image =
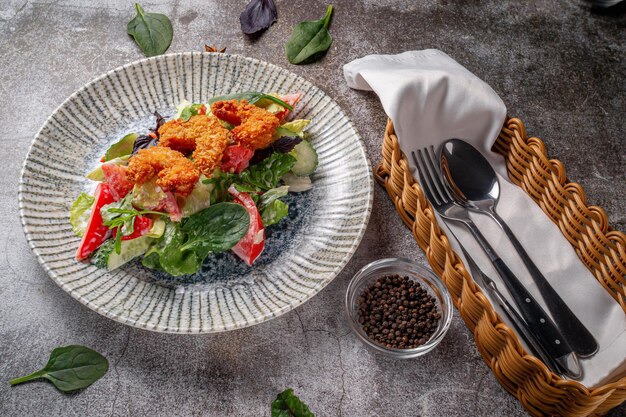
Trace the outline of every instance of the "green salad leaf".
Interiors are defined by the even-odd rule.
[[[85,388],[101,378],[108,370],[108,362],[106,358],[99,353],[91,349],[84,346],[74,345],[56,348],[52,352],[46,366],[42,369],[29,375],[11,380],[9,384],[13,386],[24,382],[42,378],[50,381],[58,389],[63,392],[70,392]]]
[[[239,174],[239,179],[235,182],[251,185],[265,191],[276,187],[282,176],[289,172],[296,162],[296,158],[288,153],[275,152],[262,161],[256,164],[251,166]]]
[[[137,2],[134,4],[138,14],[127,24],[127,32],[135,41],[146,56],[153,56],[160,55],[166,52],[170,45],[173,37],[173,31],[171,23],[168,17],[162,14],[154,13],[146,13]]]
[[[208,252],[220,252],[230,250],[240,240],[244,237],[249,227],[249,216],[245,208],[240,204],[224,202],[212,206],[192,216],[186,221],[182,227],[182,231],[187,234],[187,240],[181,248],[182,251],[193,249],[208,250]]]
[[[198,115],[199,109],[204,105],[201,103],[193,103],[183,108],[181,112],[180,117],[183,121],[184,122],[188,121],[192,116],[194,116]]]
[[[332,5],[329,5],[324,19],[309,21],[304,21],[295,26],[285,48],[288,61],[293,64],[303,64],[312,62],[322,57],[330,47],[332,43],[332,38],[327,29],[329,25],[333,9]]]
[[[288,215],[288,211],[289,207],[286,203],[280,200],[276,199],[269,204],[262,208],[260,212],[263,224],[266,227],[278,223],[282,219]]]
[[[183,224],[176,222],[167,222],[164,233],[146,253],[142,261],[143,265],[149,268],[163,270],[172,276],[177,276],[196,273],[200,269],[205,258],[211,252],[220,252],[229,250],[240,240],[245,236],[249,226],[249,217],[245,208],[239,204],[231,203],[218,203],[191,216]]]
[[[240,101],[244,99],[248,101],[248,103],[253,104],[257,103],[261,100],[265,101],[268,100],[277,104],[291,111],[293,110],[293,106],[285,102],[278,97],[268,94],[257,92],[242,92],[240,93],[236,93],[219,96],[214,97],[209,100],[209,104],[213,104],[214,102],[228,100],[236,100]]]
[[[262,195],[259,202],[259,207],[262,208],[272,203],[279,198],[284,196],[288,194],[289,186],[282,186],[275,188],[269,190]]]
[[[315,417],[306,404],[299,399],[294,393],[293,389],[287,389],[278,395],[276,399],[272,402],[271,409],[271,417]]]
[[[131,154],[136,140],[138,136],[136,133],[129,133],[117,142],[110,146],[106,152],[104,156],[104,162],[110,161],[116,158],[120,158]]]
[[[303,119],[297,119],[292,121],[285,123],[277,128],[274,135],[275,138],[279,138],[285,136],[297,136],[304,139],[304,130],[311,122],[311,120]]]
[[[82,237],[88,224],[91,213],[91,208],[94,204],[95,198],[89,194],[82,192],[77,198],[72,205],[70,211],[70,216],[69,220],[72,226],[72,230],[77,236]]]

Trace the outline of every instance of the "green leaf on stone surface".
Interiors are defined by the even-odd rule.
[[[85,388],[102,377],[107,372],[109,364],[106,358],[99,353],[87,347],[78,345],[73,345],[54,349],[51,354],[48,362],[44,368],[29,375],[11,380],[10,385],[16,385],[24,382],[43,378],[51,381],[56,388],[63,392],[70,392]]]
[[[301,401],[294,393],[293,389],[287,389],[278,395],[276,399],[272,402],[271,409],[271,417],[316,417],[309,409],[308,406]]]
[[[153,56],[160,55],[166,52],[170,45],[173,37],[173,31],[171,23],[168,17],[162,14],[154,13],[146,13],[137,2],[135,4],[137,14],[134,19],[129,22],[127,26],[127,32],[135,41],[146,56]]]
[[[333,9],[332,5],[329,4],[325,17],[319,20],[307,21],[302,22],[295,26],[292,32],[291,36],[286,45],[286,54],[289,62],[293,64],[303,64],[312,62],[322,57],[332,44],[332,38],[328,30],[329,25]]]

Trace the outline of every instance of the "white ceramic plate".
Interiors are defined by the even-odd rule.
[[[40,262],[53,279],[74,298],[99,313],[126,324],[155,331],[189,333],[208,333],[240,328],[265,321],[289,311],[315,295],[341,271],[356,249],[364,233],[372,206],[373,188],[372,174],[363,144],[352,124],[336,103],[317,87],[285,69],[254,59],[225,54],[185,53],[148,58],[116,69],[89,83],[71,96],[50,116],[34,139],[23,168],[19,193],[20,212],[26,236]],[[112,273],[75,260],[74,255],[80,239],[73,234],[69,222],[69,207],[81,191],[92,192],[96,185],[84,175],[97,166],[107,147],[130,131],[143,132],[154,124],[153,111],[172,117],[176,104],[185,99],[195,102],[207,102],[212,96],[243,91],[255,91],[304,94],[292,117],[313,119],[308,131],[319,156],[319,167],[312,177],[314,187],[310,191],[289,196],[290,217],[267,229],[266,250],[251,268],[229,253],[210,255],[199,274],[176,278],[144,268],[137,260]]]

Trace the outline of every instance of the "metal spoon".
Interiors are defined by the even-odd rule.
[[[565,303],[552,287],[534,263],[513,233],[500,216],[496,213],[495,209],[500,193],[499,183],[495,172],[487,160],[475,147],[464,141],[457,139],[451,139],[445,142],[440,152],[440,160],[441,168],[445,181],[458,203],[474,211],[489,215],[500,227],[505,233],[522,259],[560,330],[576,353],[581,357],[590,357],[598,351],[598,344],[592,335]]]

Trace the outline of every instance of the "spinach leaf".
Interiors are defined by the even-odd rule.
[[[288,215],[289,205],[279,199],[275,199],[270,203],[263,207],[260,212],[263,224],[266,227],[278,223],[282,219]]]
[[[127,33],[132,36],[144,54],[149,57],[152,56],[160,55],[166,52],[170,45],[173,37],[173,31],[171,23],[168,17],[162,14],[154,13],[145,13],[139,4],[135,2],[135,7],[137,11],[136,17],[127,24]]]
[[[251,166],[239,174],[239,178],[237,182],[241,182],[247,184],[260,188],[262,190],[269,190],[276,187],[282,176],[289,172],[296,162],[296,158],[288,153],[283,153],[275,152],[268,157],[255,165]]]
[[[265,29],[272,25],[277,20],[277,11],[273,0],[252,0],[246,7],[240,16],[240,22],[243,33],[250,35]]]
[[[162,270],[173,276],[178,276],[196,273],[201,267],[202,263],[208,254],[208,251],[194,250],[181,251],[181,247],[185,241],[185,234],[181,231],[180,223],[167,221],[164,233],[157,241],[147,252],[142,260],[142,264],[149,268]]]
[[[308,406],[299,399],[294,393],[293,389],[287,389],[278,395],[276,399],[272,402],[271,409],[271,417],[316,417],[309,409]]]
[[[70,216],[69,220],[72,226],[72,230],[77,236],[82,237],[86,229],[91,214],[90,210],[95,200],[94,197],[83,192],[77,198],[72,205],[70,211]]]
[[[236,100],[240,101],[244,99],[248,101],[249,104],[254,104],[262,100],[268,100],[277,104],[291,111],[293,110],[293,106],[285,102],[279,98],[275,96],[268,94],[257,92],[243,92],[239,93],[236,93],[219,96],[214,97],[209,100],[209,104],[213,104],[214,102],[228,100]]]
[[[44,368],[29,375],[11,380],[10,385],[16,385],[24,382],[42,378],[47,379],[53,383],[57,389],[63,392],[69,392],[78,390],[87,387],[100,378],[108,371],[108,362],[106,358],[99,353],[87,347],[75,345],[53,349],[47,364]]]
[[[240,240],[244,237],[249,227],[249,216],[245,208],[239,204],[225,202],[213,205],[189,217],[182,227],[182,231],[187,234],[187,241],[180,249],[184,251],[189,249],[213,252],[220,252],[230,250]]]
[[[104,156],[104,162],[132,154],[135,142],[138,137],[137,133],[131,133],[126,135],[121,139],[117,142],[109,147]]]
[[[332,38],[327,29],[329,25],[333,7],[329,5],[325,16],[322,20],[305,21],[300,23],[294,27],[292,34],[286,45],[286,54],[289,62],[293,64],[300,64],[309,63],[321,58],[330,47],[332,43]]]

